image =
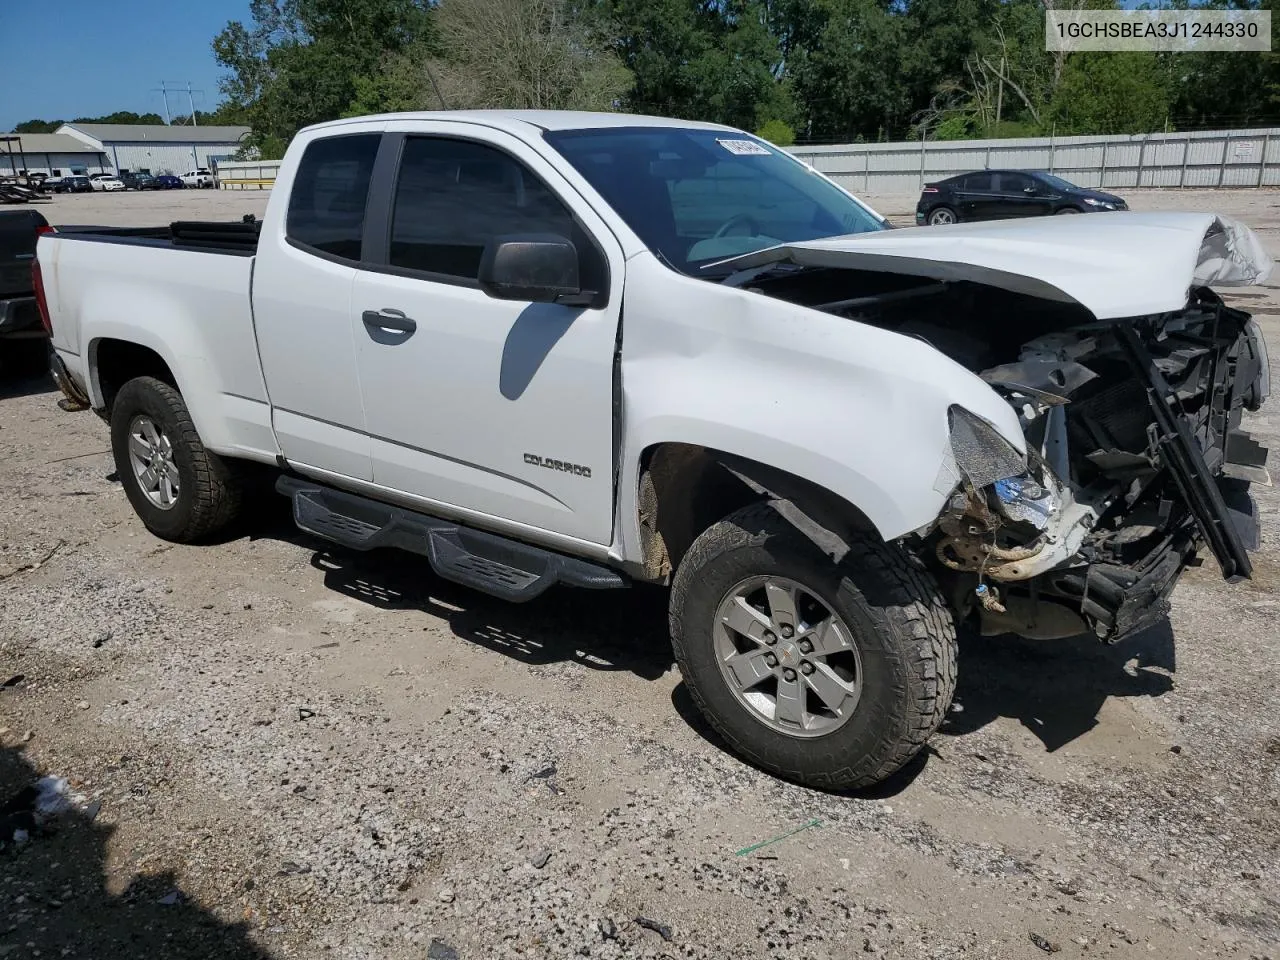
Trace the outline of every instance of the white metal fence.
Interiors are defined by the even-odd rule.
[[[924,183],[965,172],[987,168],[1033,169],[1051,171],[1081,186],[1112,189],[1140,187],[1241,187],[1280,186],[1280,127],[1262,129],[1140,135],[1084,136],[964,141],[930,141],[793,147],[789,150],[852,191],[866,193],[914,192]],[[219,162],[217,169],[221,189],[244,190],[271,189],[281,161]]]
[[[1280,129],[1276,128],[1139,135],[1053,137],[970,141],[932,141],[792,147],[790,151],[852,191],[868,193],[913,192],[923,184],[960,173],[987,168],[1035,169],[1053,172],[1081,186],[1111,189],[1140,187],[1241,187],[1280,186]]]

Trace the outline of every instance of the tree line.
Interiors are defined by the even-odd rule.
[[[214,57],[225,70],[218,121],[249,124],[252,148],[266,158],[279,157],[295,131],[314,122],[383,111],[477,107],[620,110],[718,122],[759,132],[775,142],[849,142],[918,138],[950,139],[1047,134],[1106,134],[1266,124],[1280,120],[1280,65],[1274,53],[1053,53],[1044,51],[1045,8],[1118,8],[1117,0],[251,0],[249,20],[230,22],[213,40]],[[1184,2],[1183,6],[1273,9],[1275,0]]]
[[[157,124],[163,124],[164,120],[158,113],[150,112],[141,114],[131,111],[117,111],[106,115],[77,117],[71,120],[51,120],[33,119],[17,123],[13,132],[20,134],[27,133],[34,134],[53,133],[65,123]],[[227,103],[212,112],[195,110],[195,121],[197,125],[241,124],[244,112]],[[170,122],[175,125],[191,125],[191,117],[188,113],[171,115]]]

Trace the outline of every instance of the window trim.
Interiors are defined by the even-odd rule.
[[[566,199],[563,192],[552,187],[521,158],[502,146],[482,136],[468,136],[452,133],[394,131],[382,133],[383,142],[375,162],[369,202],[377,204],[372,214],[366,209],[366,230],[358,270],[478,290],[482,289],[478,279],[397,266],[389,262],[396,190],[405,147],[410,139],[434,139],[476,144],[498,152],[519,165],[561,203],[589,243],[602,268],[604,283],[587,309],[603,309],[608,305],[612,286],[612,269],[604,247]],[[376,239],[371,239],[374,226],[381,229]],[[579,250],[580,261],[587,252]]]
[[[305,147],[290,187],[289,204],[286,208],[283,227],[283,237],[287,244],[309,255],[334,263],[355,267],[361,263],[363,259],[353,259],[325,251],[290,236],[289,229],[289,214],[293,196],[293,191],[297,183],[297,174],[306,158],[306,152],[313,144],[357,137],[383,137],[382,131],[365,131],[313,138]],[[361,258],[364,257],[371,207],[377,182],[378,164],[383,146],[381,138],[375,151],[375,161],[371,171],[361,229]]]

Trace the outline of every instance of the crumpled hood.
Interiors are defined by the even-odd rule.
[[[1267,279],[1273,264],[1253,230],[1227,217],[1195,213],[1103,213],[1084,216],[1034,218],[864,233],[785,244],[761,250],[715,264],[740,269],[787,261],[803,265],[880,271],[955,281],[968,280],[1056,301],[1079,303],[1100,320],[1176,311],[1186,306],[1191,288],[1198,286],[1248,286]]]

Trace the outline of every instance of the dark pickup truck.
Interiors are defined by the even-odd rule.
[[[30,209],[0,211],[0,366],[7,370],[11,367],[27,368],[44,356],[46,349],[43,342],[47,337],[47,332],[41,323],[33,284],[32,269],[38,236],[54,230],[41,213]]]

